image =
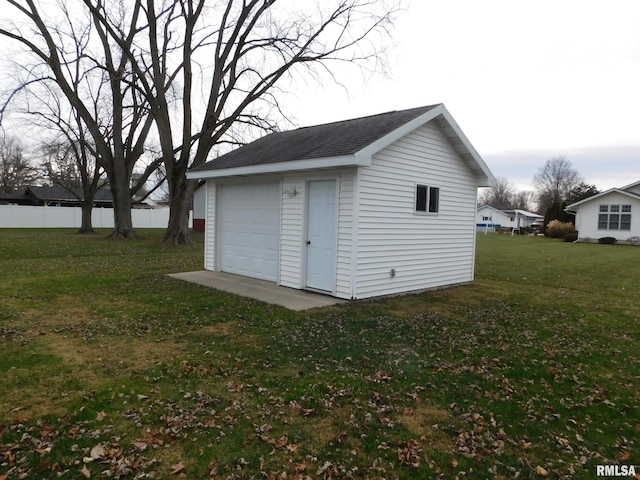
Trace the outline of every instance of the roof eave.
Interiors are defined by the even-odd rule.
[[[626,185],[620,188],[620,190],[626,190],[637,186],[640,185],[640,181],[636,181],[636,182]]]
[[[371,166],[371,157],[366,157],[350,155],[342,156],[311,159],[300,160],[247,166],[187,172],[187,179],[191,180],[253,175],[260,174],[268,174],[320,169]]]

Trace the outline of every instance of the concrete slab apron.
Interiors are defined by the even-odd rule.
[[[221,272],[200,271],[168,274],[170,277],[213,288],[229,293],[259,300],[267,303],[276,304],[295,311],[301,311],[313,308],[324,307],[346,302],[347,301],[326,295],[319,294],[278,286],[272,282]]]

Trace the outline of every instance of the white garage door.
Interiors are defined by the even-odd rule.
[[[221,271],[277,282],[278,264],[280,209],[280,189],[278,184],[261,184],[259,185],[221,186],[219,192],[219,213],[221,244]]]

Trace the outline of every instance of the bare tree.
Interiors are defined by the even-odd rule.
[[[577,171],[572,166],[571,162],[563,156],[559,156],[546,161],[544,166],[540,168],[534,177],[534,183],[538,191],[538,205],[539,211],[544,212],[553,203],[566,201],[571,191],[582,183],[583,179]]]
[[[134,87],[136,80],[129,64],[129,52],[134,49],[134,39],[138,31],[138,21],[142,2],[116,2],[109,13],[110,20],[123,32],[123,44],[113,43],[101,25],[93,23],[92,17],[80,1],[67,1],[59,0],[55,3],[40,4],[37,0],[7,0],[4,4],[13,8],[8,12],[7,26],[0,28],[0,34],[25,47],[20,54],[25,77],[7,97],[0,112],[3,113],[7,106],[18,94],[41,84],[54,95],[65,98],[84,126],[91,137],[98,163],[106,172],[113,197],[115,227],[112,236],[117,239],[135,236],[131,218],[131,177],[134,166],[144,151],[144,146],[154,119],[148,115],[148,107]],[[145,174],[149,175],[153,170],[152,164]]]
[[[115,237],[135,236],[131,222],[131,192],[129,186],[134,166],[142,154],[153,122],[161,149],[170,196],[170,217],[165,240],[178,244],[190,244],[188,229],[189,203],[196,185],[186,180],[186,169],[205,162],[216,145],[242,143],[262,131],[273,131],[286,116],[281,108],[281,98],[297,79],[335,79],[333,65],[353,66],[371,71],[378,70],[383,63],[383,46],[389,37],[388,27],[396,8],[393,0],[328,0],[324,2],[288,2],[273,0],[228,0],[224,2],[207,2],[203,0],[123,0],[117,3],[98,0],[62,0],[44,5],[35,0],[7,0],[6,4],[14,8],[9,18],[20,17],[25,24],[0,28],[0,34],[21,44],[38,61],[28,66],[22,86],[43,82],[54,85],[78,113],[93,140],[98,160],[106,171],[114,198]],[[152,163],[142,176],[148,177],[157,165]]]
[[[324,2],[278,2],[274,0],[250,0],[207,3],[203,0],[174,0],[138,2],[146,23],[139,28],[134,42],[130,42],[129,31],[114,24],[103,3],[84,0],[96,23],[126,53],[137,83],[154,117],[162,152],[170,198],[170,216],[165,241],[177,244],[189,244],[188,215],[195,184],[186,180],[187,168],[205,163],[215,145],[242,143],[260,131],[273,131],[285,116],[280,101],[286,87],[298,77],[319,78],[325,73],[332,79],[331,62],[376,69],[382,60],[381,51],[395,7],[379,0],[332,0]]]
[[[535,193],[531,191],[518,191],[514,193],[512,205],[514,209],[526,210],[525,211],[531,212],[535,210]]]
[[[41,145],[40,149],[43,155],[41,165],[45,175],[51,182],[63,188],[79,200],[82,210],[79,233],[95,233],[92,224],[92,211],[97,191],[107,183],[102,166],[97,162],[95,145],[77,110],[69,106],[64,97],[56,96],[47,83],[37,83],[25,89],[28,101],[24,112],[40,135],[37,141]],[[104,135],[108,135],[107,129]]]
[[[7,193],[13,193],[23,188],[25,188],[39,179],[38,169],[34,167],[26,156],[22,145],[18,139],[14,137],[0,137],[0,191]]]
[[[80,203],[82,212],[81,217],[81,224],[78,233],[85,234],[95,233],[92,224],[92,214],[95,198],[98,190],[104,187],[106,183],[102,169],[96,162],[92,151],[83,140],[78,139],[74,140],[68,136],[65,140],[59,140],[43,146],[44,162],[44,167],[47,177],[55,184],[60,186],[77,198]]]
[[[513,184],[504,177],[497,177],[495,186],[485,190],[480,196],[479,201],[480,205],[489,205],[497,209],[508,209],[513,208],[514,196],[515,196]]]

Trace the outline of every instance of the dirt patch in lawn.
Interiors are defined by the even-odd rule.
[[[441,451],[454,451],[454,446],[450,438],[441,428],[449,421],[451,417],[449,412],[440,408],[429,405],[420,405],[419,407],[406,409],[403,413],[398,416],[398,422],[402,423],[418,438],[422,439],[428,444],[430,449]]]
[[[201,332],[210,334],[216,336],[228,336],[235,335],[237,327],[237,322],[233,321],[227,321],[229,322],[224,322],[206,326],[202,327]]]
[[[345,429],[351,413],[351,410],[347,408],[334,408],[329,415],[318,419],[311,423],[312,427],[310,429],[317,444],[322,445],[326,444],[340,438]]]
[[[228,321],[202,327],[193,337],[201,336],[202,334],[216,338],[224,341],[227,346],[236,346],[239,351],[245,348],[249,348],[253,351],[262,349],[262,336],[243,329],[241,323],[237,321]]]

